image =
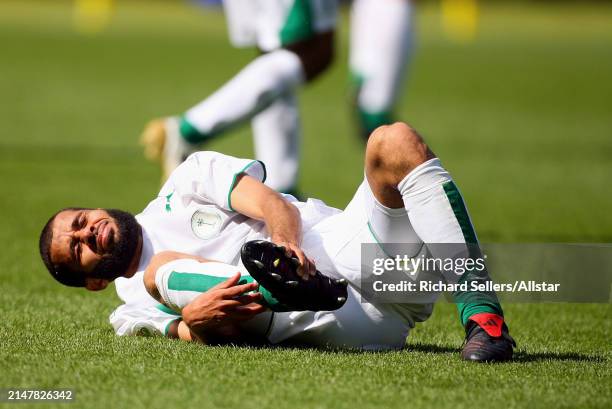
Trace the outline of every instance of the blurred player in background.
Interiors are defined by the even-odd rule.
[[[350,67],[354,91],[353,105],[359,128],[360,135],[366,140],[377,127],[393,122],[393,111],[402,83],[412,46],[412,28],[413,2],[409,0],[354,0],[351,11],[350,56]]]
[[[257,47],[262,53],[214,93],[185,112],[182,116],[153,120],[146,126],[141,139],[145,147],[145,154],[149,159],[161,161],[164,180],[191,153],[198,150],[198,146],[234,126],[250,119],[253,131],[256,158],[266,164],[268,171],[267,184],[279,192],[294,193],[298,176],[300,133],[299,113],[295,92],[296,88],[318,77],[332,62],[334,51],[334,34],[337,17],[337,0],[224,0],[223,4],[232,44],[236,47]]]

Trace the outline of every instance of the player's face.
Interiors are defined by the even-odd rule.
[[[85,209],[81,210],[66,210],[57,215],[53,223],[53,235],[50,252],[52,262],[57,265],[63,265],[72,271],[82,273],[86,276],[86,287],[91,290],[100,290],[106,287],[109,282],[125,273],[135,254],[136,243],[140,240],[140,229],[134,217],[128,213],[115,210],[95,209]]]

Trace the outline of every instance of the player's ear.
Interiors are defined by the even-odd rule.
[[[108,280],[95,278],[86,278],[86,281],[85,288],[90,291],[99,291],[104,289],[108,286],[109,282]]]

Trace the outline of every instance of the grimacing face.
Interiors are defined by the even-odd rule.
[[[102,290],[112,281],[126,272],[135,255],[141,236],[140,227],[134,217],[129,213],[113,209],[81,209],[77,210],[66,210],[58,213],[53,222],[52,229],[52,239],[50,249],[51,262],[55,265],[61,265],[78,274],[85,275],[85,287],[90,290]]]

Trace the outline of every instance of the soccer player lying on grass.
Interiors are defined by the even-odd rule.
[[[265,169],[261,162],[239,159],[212,152],[196,152],[178,167],[156,197],[137,217],[121,211],[97,209],[66,209],[53,216],[41,232],[40,245],[41,257],[54,278],[65,285],[101,290],[115,279],[117,293],[124,302],[110,317],[118,335],[136,334],[143,331],[165,333],[187,339],[209,340],[214,337],[258,336],[273,344],[284,343],[369,349],[403,348],[410,328],[432,315],[432,303],[376,303],[360,301],[361,243],[410,243],[414,244],[455,243],[466,245],[477,240],[462,200],[452,178],[418,134],[406,124],[398,123],[378,128],[369,139],[365,157],[365,178],[345,210],[332,209],[319,200],[297,201],[292,196],[279,194],[264,185]],[[454,293],[461,321],[467,332],[462,358],[477,361],[510,360],[514,344],[504,323],[502,309],[495,297],[473,297],[466,293]],[[239,285],[235,270],[244,272],[247,283]],[[459,277],[452,272],[446,279],[456,281]]]

